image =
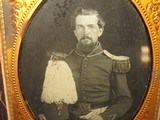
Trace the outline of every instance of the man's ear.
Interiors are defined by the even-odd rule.
[[[98,34],[99,37],[103,34],[104,28],[100,28],[99,31],[99,36]]]

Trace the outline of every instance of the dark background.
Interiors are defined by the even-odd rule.
[[[106,22],[105,30],[100,40],[104,49],[106,49],[113,54],[118,55],[122,55],[129,56],[131,61],[131,69],[128,75],[128,84],[132,94],[133,100],[133,104],[131,108],[125,116],[120,119],[124,120],[128,120],[132,118],[138,111],[145,97],[150,82],[151,66],[152,59],[151,52],[151,47],[150,42],[147,31],[143,22],[139,14],[136,10],[133,4],[128,0],[48,0],[38,11],[33,15],[29,25],[26,30],[26,33],[23,39],[20,51],[19,62],[19,77],[21,85],[22,90],[25,98],[28,102],[36,116],[44,110],[38,108],[41,106],[40,98],[46,65],[52,51],[56,51],[68,53],[72,50],[77,42],[72,30],[71,26],[70,17],[72,10],[79,6],[88,6],[92,8],[97,9],[104,18]],[[151,60],[147,62],[142,62],[141,59],[142,52],[141,50],[142,46],[148,46],[150,50],[147,54]]]
[[[1,63],[0,64],[0,120],[7,120],[7,113],[5,101],[4,90],[3,83],[2,74]],[[1,57],[0,56],[0,61],[1,61]]]

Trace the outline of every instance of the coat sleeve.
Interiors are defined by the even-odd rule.
[[[130,63],[129,59],[117,59],[113,60],[113,78],[111,83],[112,85],[112,89],[114,93],[114,99],[112,105],[109,106],[106,110],[106,111],[99,115],[101,115],[103,119],[104,120],[113,120],[117,119],[121,117],[128,111],[131,106],[132,102],[132,99],[130,91],[128,87],[126,73],[129,71],[130,67]]]

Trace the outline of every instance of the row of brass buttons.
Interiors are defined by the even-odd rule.
[[[86,98],[87,100],[85,93],[86,95],[85,87],[86,77],[87,73],[87,69],[86,68],[88,67],[87,63],[88,59],[89,58],[85,57],[82,62],[82,72],[83,72],[81,76],[81,86],[82,100],[84,102],[86,102]]]

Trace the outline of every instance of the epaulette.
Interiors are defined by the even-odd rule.
[[[59,52],[52,52],[52,54],[50,58],[50,60],[54,60],[52,61],[59,60],[63,60],[67,55],[67,54]]]
[[[116,56],[110,53],[106,50],[103,51],[105,55],[106,55],[113,60],[113,70],[114,72],[125,73],[129,71],[131,66],[130,62],[130,58],[126,56]]]

